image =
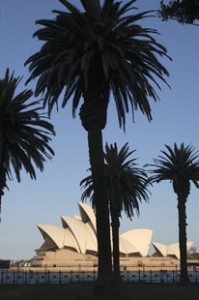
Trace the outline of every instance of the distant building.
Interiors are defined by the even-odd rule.
[[[97,250],[96,227],[96,219],[94,211],[88,204],[78,203],[80,214],[80,216],[71,217],[61,216],[62,227],[51,225],[37,225],[44,239],[44,242],[40,248],[36,251],[37,255],[32,259],[31,266],[60,266],[85,265],[92,266],[97,265]],[[131,263],[137,258],[147,258],[152,238],[152,230],[148,229],[134,229],[120,234],[120,254],[121,260]],[[173,248],[172,245],[168,246],[158,243],[151,243],[155,248],[157,253],[161,256],[167,256],[171,254],[177,258],[179,258],[179,246],[177,243]],[[188,242],[188,247],[192,247],[192,243]]]

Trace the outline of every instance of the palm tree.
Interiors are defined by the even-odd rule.
[[[40,113],[41,108],[38,108],[39,101],[29,102],[30,98],[33,94],[31,90],[25,90],[17,94],[15,93],[21,78],[15,78],[13,74],[10,75],[9,69],[7,69],[4,78],[0,80],[0,204],[6,185],[6,177],[12,179],[12,174],[15,174],[18,182],[20,182],[20,173],[23,167],[32,179],[36,179],[35,166],[43,172],[44,164],[46,158],[51,159],[54,154],[53,149],[47,144],[51,140],[50,135],[54,134],[53,126],[47,121],[44,115]]]
[[[179,223],[179,236],[180,256],[180,260],[181,274],[180,281],[183,283],[189,282],[189,279],[187,269],[187,253],[186,216],[186,204],[189,194],[190,194],[191,182],[199,189],[199,155],[192,146],[186,146],[182,143],[179,148],[175,142],[173,148],[165,144],[166,150],[161,151],[162,155],[160,155],[158,159],[154,159],[154,164],[150,164],[154,168],[150,170],[154,175],[150,179],[151,182],[159,182],[164,180],[168,180],[172,183],[174,192],[177,194]]]
[[[199,17],[199,4],[198,0],[173,0],[168,2],[170,3],[165,4],[163,0],[160,3],[160,8],[159,15],[165,22],[169,19],[173,19],[183,24],[188,24],[199,25],[194,21],[198,21]]]
[[[131,219],[135,211],[139,216],[139,203],[142,199],[146,201],[148,200],[147,187],[147,176],[144,170],[137,167],[136,158],[127,160],[135,151],[129,151],[129,147],[127,142],[119,151],[116,144],[112,145],[106,144],[104,156],[105,160],[105,175],[107,198],[108,198],[111,218],[112,235],[113,243],[113,258],[114,274],[116,279],[120,279],[119,245],[119,235],[120,219],[122,211]],[[82,180],[80,184],[84,190],[82,196],[82,200],[90,199],[95,208],[95,202],[92,176],[90,175]]]
[[[62,96],[62,107],[66,106],[72,97],[72,112],[74,117],[82,98],[83,103],[80,109],[80,118],[83,126],[88,134],[89,155],[94,186],[94,194],[96,206],[98,250],[99,265],[97,285],[105,286],[110,281],[112,270],[108,202],[106,196],[104,174],[103,145],[102,132],[106,124],[108,104],[112,95],[116,105],[120,128],[125,126],[126,115],[131,107],[132,111],[138,108],[147,116],[148,120],[152,119],[148,96],[156,101],[158,97],[154,87],[160,88],[158,81],[166,82],[164,77],[169,74],[159,61],[157,56],[167,56],[166,50],[161,44],[157,43],[153,35],[158,34],[156,30],[141,27],[138,22],[149,15],[149,12],[128,15],[129,10],[135,9],[132,5],[136,0],[129,1],[124,4],[115,0],[88,0],[81,0],[82,10],[76,7],[66,0],[58,0],[65,6],[65,11],[55,10],[56,18],[49,20],[43,19],[35,22],[42,27],[32,35],[43,42],[43,46],[25,62],[29,67],[31,74],[27,82],[37,78],[36,95],[43,94],[44,105],[47,105],[50,114],[54,106],[57,106],[58,101]]]

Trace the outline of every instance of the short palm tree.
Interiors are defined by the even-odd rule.
[[[143,200],[148,201],[147,176],[144,170],[137,167],[136,159],[127,159],[136,151],[129,151],[129,147],[127,142],[119,151],[116,143],[113,145],[106,144],[104,156],[105,160],[105,176],[106,188],[110,211],[113,243],[113,261],[115,278],[120,278],[119,248],[119,231],[120,223],[119,219],[121,216],[122,211],[131,219],[135,211],[139,216],[139,203]],[[83,201],[87,199],[91,200],[94,207],[95,207],[95,203],[93,183],[92,176],[90,175],[82,180],[80,184],[84,190],[82,197]]]
[[[43,172],[44,164],[46,158],[51,159],[54,153],[52,149],[47,143],[51,140],[50,135],[54,134],[53,126],[47,121],[44,115],[40,113],[41,108],[38,108],[38,101],[30,102],[30,98],[33,94],[31,90],[25,90],[17,94],[16,92],[20,78],[15,78],[13,74],[11,74],[7,68],[4,78],[0,80],[0,201],[6,186],[6,176],[11,179],[14,172],[19,183],[20,181],[20,173],[23,167],[32,179],[36,179],[35,166]]]
[[[181,273],[180,282],[185,283],[189,281],[187,269],[187,253],[186,216],[186,204],[189,194],[190,194],[191,182],[199,189],[199,155],[192,146],[186,146],[182,144],[178,147],[176,143],[175,143],[173,148],[165,144],[166,150],[161,151],[162,155],[160,155],[158,159],[154,159],[154,164],[150,164],[154,168],[149,171],[155,174],[150,177],[150,182],[159,182],[164,180],[168,180],[172,183],[174,192],[177,194],[179,221],[179,234],[180,256],[180,261]]]
[[[153,35],[158,34],[156,30],[142,27],[137,23],[150,14],[148,12],[133,14],[128,13],[133,9],[134,0],[124,3],[113,0],[80,0],[83,9],[76,8],[69,0],[58,0],[64,5],[65,11],[54,11],[56,18],[49,20],[43,19],[35,22],[42,27],[33,34],[44,43],[39,51],[31,56],[26,62],[29,66],[31,74],[28,81],[37,79],[36,90],[36,95],[43,95],[44,103],[48,108],[50,113],[62,97],[62,107],[66,106],[71,98],[73,117],[83,99],[83,103],[80,109],[80,117],[82,124],[88,135],[89,155],[94,185],[97,222],[98,253],[99,263],[97,285],[105,286],[110,280],[112,270],[108,204],[105,187],[102,131],[106,125],[107,110],[111,97],[115,102],[120,127],[125,126],[126,115],[131,107],[132,111],[138,108],[151,120],[151,110],[148,98],[155,100],[159,99],[154,88],[160,88],[158,80],[165,82],[165,77],[168,73],[157,57],[167,56],[165,48],[155,40]]]

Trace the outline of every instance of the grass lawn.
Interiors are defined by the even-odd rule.
[[[0,286],[0,300],[67,300],[106,300],[113,299],[110,297],[104,297],[96,296],[92,295],[93,283],[71,283],[73,284],[57,285],[47,285],[43,284],[37,285],[8,285]],[[186,299],[195,300],[199,300],[199,285],[193,285],[183,286],[172,284],[156,284],[152,283],[148,284],[132,283],[123,283],[121,290],[121,300],[188,300]]]

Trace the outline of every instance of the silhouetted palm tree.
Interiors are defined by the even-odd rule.
[[[127,160],[135,151],[129,151],[129,147],[127,142],[119,151],[116,144],[113,145],[106,144],[104,156],[105,158],[105,173],[106,189],[108,197],[111,219],[113,246],[113,253],[114,273],[116,279],[120,278],[119,247],[119,231],[120,223],[119,219],[121,216],[122,210],[131,219],[135,211],[139,216],[139,203],[142,199],[146,201],[148,200],[147,181],[147,176],[144,170],[137,167],[136,158]],[[82,180],[80,184],[84,190],[82,197],[83,201],[87,199],[91,200],[94,207],[95,207],[94,193],[92,177],[91,175]]]
[[[88,0],[80,0],[83,8],[79,9],[66,0],[59,0],[64,6],[66,11],[55,11],[56,17],[50,20],[38,20],[35,24],[43,26],[33,34],[44,43],[38,52],[31,56],[27,61],[31,75],[28,81],[37,78],[36,95],[43,95],[45,105],[48,105],[49,112],[56,106],[61,95],[63,108],[71,98],[73,117],[82,99],[83,103],[80,110],[80,116],[82,124],[88,134],[89,154],[94,184],[97,222],[98,253],[99,263],[97,284],[104,286],[109,282],[112,270],[108,205],[105,188],[102,131],[106,124],[108,103],[112,94],[116,105],[120,127],[124,127],[126,115],[131,107],[133,111],[138,108],[151,120],[151,110],[148,100],[148,96],[156,101],[158,97],[154,87],[160,88],[158,80],[165,82],[164,77],[168,75],[167,71],[158,60],[157,56],[166,56],[166,49],[154,39],[153,34],[157,34],[156,30],[141,27],[138,22],[149,15],[147,12],[130,15],[128,10],[133,9],[132,5],[135,1],[129,1],[124,4],[114,0]]]
[[[20,173],[23,167],[32,179],[36,179],[35,167],[36,167],[43,171],[44,165],[46,158],[51,159],[54,154],[53,149],[47,144],[51,140],[50,135],[54,134],[53,126],[47,121],[44,115],[40,113],[41,108],[38,108],[39,101],[30,102],[30,98],[33,94],[31,90],[24,90],[16,95],[16,91],[20,78],[15,78],[13,74],[9,74],[9,70],[7,68],[4,78],[0,80],[0,201],[6,186],[6,176],[11,180],[13,172],[15,174],[18,182],[20,182]]]
[[[179,148],[175,143],[173,148],[165,144],[166,150],[161,151],[162,155],[160,155],[158,159],[154,159],[154,164],[150,164],[154,168],[150,170],[154,175],[150,178],[150,182],[159,182],[164,180],[168,180],[172,183],[174,192],[177,194],[179,221],[179,237],[180,255],[180,259],[181,275],[180,280],[183,284],[189,281],[187,269],[187,253],[186,216],[186,202],[188,198],[190,191],[192,181],[196,187],[199,188],[199,155],[192,146],[186,146],[182,143]]]
[[[194,22],[199,20],[199,4],[198,0],[175,0],[169,1],[169,3],[162,0],[160,3],[160,9],[159,14],[161,18],[165,21],[169,20],[167,19],[172,19],[176,20],[180,23],[185,24],[189,24],[198,25],[198,24]]]

